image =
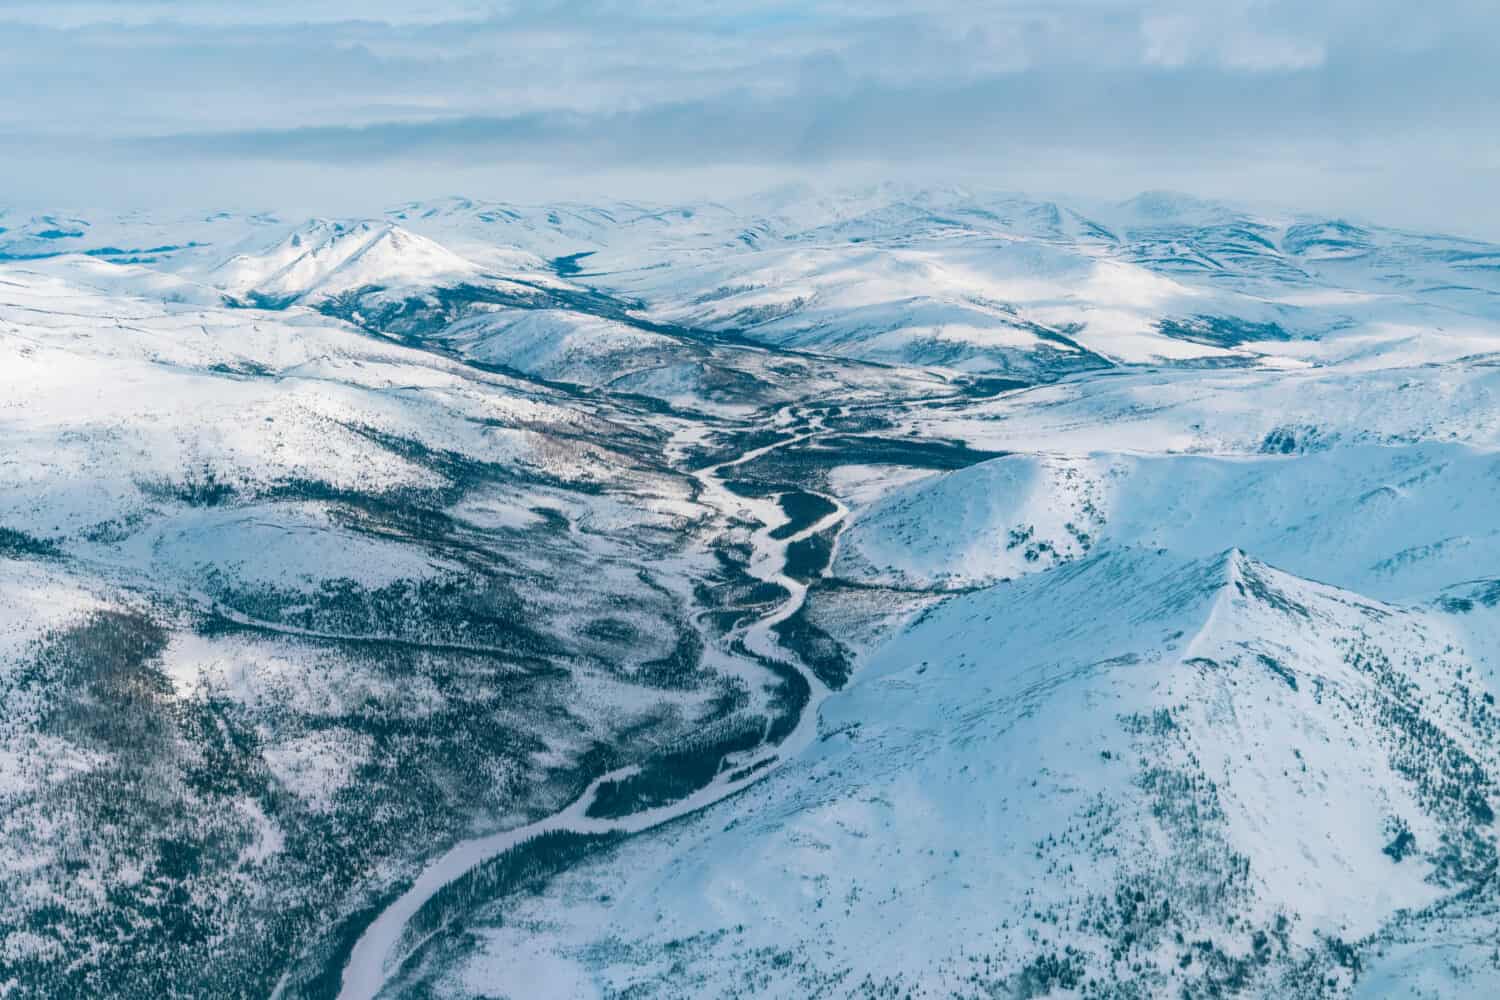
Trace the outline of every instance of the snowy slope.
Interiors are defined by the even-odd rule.
[[[488,981],[529,996],[592,996],[634,990],[660,995],[841,995],[851,988],[961,995],[1063,993],[1087,983],[1159,993],[1216,988],[1278,996],[1311,995],[1353,979],[1347,948],[1458,887],[1480,884],[1494,862],[1495,718],[1479,702],[1497,678],[1476,676],[1443,617],[1397,609],[1284,574],[1236,551],[1190,562],[1129,548],[950,601],[878,652],[853,688],[824,707],[817,749],[731,810],[718,810],[651,840],[629,843],[557,882],[545,895],[513,899],[488,911],[464,960],[424,980],[441,995],[468,995]]]
[[[658,666],[691,638],[692,580],[719,570],[683,527],[706,515],[682,477],[657,460],[663,430],[635,425],[635,415],[385,339],[303,308],[268,311],[226,306],[218,292],[129,266],[73,256],[0,265],[0,847],[0,984],[21,996],[267,995],[287,964],[335,918],[404,876],[427,848],[471,824],[557,806],[600,744],[619,752],[673,738],[716,710],[717,663],[681,678]]]
[[[237,297],[272,303],[300,301],[313,302],[363,288],[422,288],[471,280],[481,272],[478,266],[430,240],[387,223],[368,221],[350,224],[315,219],[269,248],[253,254],[238,254],[223,262],[207,276],[212,283]]]
[[[443,341],[469,358],[560,381],[593,384],[629,376],[633,372],[670,358],[678,342],[664,336],[606,319],[558,309],[488,311],[460,320],[444,330]]]
[[[839,572],[862,579],[925,585],[970,586],[1041,571],[1084,556],[1098,546],[1125,545],[1168,550],[1198,559],[1230,545],[1263,554],[1281,568],[1386,599],[1428,598],[1475,568],[1500,563],[1500,454],[1459,445],[1429,443],[1402,447],[1360,446],[1293,455],[1219,456],[1152,456],[1100,453],[1078,457],[1020,455],[998,459],[911,486],[881,498],[862,514],[845,539]]]

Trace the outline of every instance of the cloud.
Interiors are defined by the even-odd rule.
[[[1231,7],[1217,7],[1188,12],[1151,14],[1143,18],[1141,26],[1146,64],[1177,70],[1197,64],[1219,65],[1229,69],[1256,72],[1315,69],[1325,64],[1325,43],[1282,32],[1269,32],[1255,27],[1243,11],[1236,11]]]
[[[1418,8],[1393,0],[1222,0],[930,0],[919,8],[895,0],[691,3],[680,0],[536,0],[499,5],[455,0],[431,3],[244,4],[213,0],[182,3],[0,2],[0,95],[0,142],[35,163],[56,163],[117,158],[142,175],[192,160],[243,179],[245,164],[342,168],[420,165],[424,176],[532,168],[557,176],[596,174],[601,168],[666,174],[733,167],[790,171],[946,168],[1005,173],[1050,159],[1078,179],[1078,164],[1093,164],[1095,187],[1129,173],[1233,178],[1247,197],[1275,196],[1289,164],[1385,190],[1425,177],[1430,186],[1469,191],[1477,171],[1495,170],[1500,74],[1489,41],[1500,27],[1500,9],[1474,0],[1434,0]]]

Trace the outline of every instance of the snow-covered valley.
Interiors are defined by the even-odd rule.
[[[725,204],[531,206],[446,198],[356,220],[0,213],[0,996],[493,997],[777,996],[1494,996],[1500,989],[1496,809],[1500,779],[1500,246],[1326,218],[1270,214],[1155,192],[1121,204],[1061,204],[1011,195],[885,187],[833,196],[793,188]]]

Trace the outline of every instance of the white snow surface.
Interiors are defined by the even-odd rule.
[[[213,284],[240,298],[252,294],[266,299],[314,301],[365,287],[411,289],[446,283],[458,283],[479,275],[480,267],[433,241],[384,221],[364,221],[352,224],[317,219],[260,252],[235,254],[207,274]]]
[[[1355,940],[1375,932],[1400,909],[1427,906],[1442,895],[1423,863],[1395,865],[1384,852],[1393,818],[1407,818],[1418,843],[1442,837],[1443,824],[1424,813],[1418,788],[1394,764],[1390,731],[1363,723],[1363,706],[1380,703],[1379,682],[1346,655],[1346,643],[1368,641],[1400,658],[1401,670],[1426,696],[1440,696],[1466,662],[1444,617],[1399,609],[1281,573],[1234,550],[1199,561],[1124,548],[954,599],[874,654],[852,687],[821,709],[821,739],[798,763],[733,803],[562,877],[545,895],[518,899],[454,976],[503,983],[528,997],[599,996],[633,988],[674,996],[724,992],[750,967],[771,995],[791,995],[811,982],[871,981],[948,992],[1018,975],[1023,956],[1071,947],[1108,969],[1110,941],[1101,924],[1122,884],[1196,915],[1221,904],[1237,914],[1228,927],[1211,917],[1195,929],[1234,955],[1252,952],[1252,929],[1272,927],[1285,915],[1287,941],[1313,947],[1321,934]],[[1182,950],[1165,934],[1134,955],[1169,982]],[[534,981],[509,978],[512,949],[531,955],[517,970],[537,970]],[[1467,746],[1466,725],[1441,708],[1435,718]]]
[[[1079,558],[1101,544],[1166,549],[1198,559],[1233,545],[1262,554],[1278,567],[1385,599],[1414,600],[1430,596],[1479,566],[1500,564],[1500,454],[1460,444],[1425,443],[1406,447],[1362,445],[1301,454],[1248,456],[1095,454],[1006,456],[896,491],[865,509],[846,539],[839,571],[858,578],[920,585],[973,586],[1039,571]]]
[[[470,949],[417,957],[437,996],[840,995],[844,992],[1036,995],[1049,958],[1164,996],[1242,970],[1311,959],[1331,995],[1491,996],[1497,987],[1494,806],[1500,765],[1500,247],[1338,219],[1257,212],[1155,191],[1121,204],[1064,203],[996,193],[887,187],[830,196],[799,187],[727,204],[525,206],[460,198],[398,206],[381,219],[296,221],[224,214],[179,221],[7,215],[0,252],[0,663],[0,806],[97,767],[102,759],[75,742],[32,734],[39,709],[14,666],[52,630],[113,606],[140,581],[204,608],[225,584],[294,593],[334,579],[372,588],[444,575],[459,565],[394,534],[355,533],[297,491],[398,498],[445,487],[418,452],[526,473],[527,485],[493,484],[443,508],[458,524],[517,534],[563,520],[566,544],[604,549],[613,533],[683,531],[704,516],[700,495],[647,483],[583,438],[621,433],[596,406],[613,389],[681,406],[658,427],[662,449],[710,441],[683,413],[752,425],[773,410],[808,427],[774,379],[814,357],[866,364],[856,391],[825,375],[808,402],[888,440],[955,441],[999,455],[955,470],[884,465],[866,456],[829,472],[825,487],[849,514],[829,573],[867,598],[853,677],[809,714],[786,758],[729,797],[663,825],[621,822],[634,835],[530,892],[474,908]],[[160,657],[175,698],[210,689],[229,703],[327,723],[268,737],[261,753],[274,786],[320,816],[348,795],[371,746],[339,721],[375,700],[420,718],[443,698],[431,677],[392,682],[290,641],[177,633]],[[753,401],[705,360],[714,333],[800,353],[758,354]],[[361,327],[366,312],[414,304],[442,319],[428,334],[386,338]],[[580,696],[630,717],[656,705],[624,678],[591,678]],[[276,821],[245,799],[247,871],[284,849]],[[885,411],[871,397],[906,377],[957,395]],[[639,584],[620,564],[598,560],[586,595]],[[56,822],[38,811],[1,820],[13,845]],[[1015,377],[1012,388],[961,395],[973,374]],[[50,859],[10,850],[0,871],[32,871]],[[607,490],[561,498],[538,484],[561,479]],[[1252,980],[1259,996],[1297,995],[1281,980]],[[3,938],[19,955],[44,947],[19,931]],[[803,585],[757,563],[801,602]],[[444,313],[456,288],[485,292]]]

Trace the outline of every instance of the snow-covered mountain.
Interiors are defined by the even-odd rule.
[[[823,706],[820,742],[723,814],[705,813],[662,833],[612,847],[537,893],[504,897],[466,919],[463,955],[428,959],[403,984],[458,996],[498,980],[529,996],[614,995],[975,995],[1339,995],[1356,985],[1392,921],[1417,921],[1459,894],[1491,894],[1496,721],[1483,694],[1492,681],[1447,615],[1391,607],[1280,572],[1232,548],[1203,560],[1119,549],[1046,573],[954,598],[881,647],[848,691]],[[1443,988],[1482,996],[1500,981],[1491,942],[1453,950],[1480,972]],[[1447,973],[1439,944],[1425,957],[1431,974]]]
[[[141,997],[1080,996],[1493,996],[1500,984],[1495,812],[1500,785],[1500,246],[1151,192],[1117,205],[886,186],[841,194],[794,187],[725,203],[532,206],[451,198],[346,221],[211,213],[180,219],[9,210],[0,225],[0,995]]]
[[[388,223],[365,221],[352,225],[315,219],[272,246],[250,253],[237,253],[214,268],[207,276],[212,284],[237,297],[265,303],[287,304],[299,301],[313,303],[344,293],[367,288],[420,288],[461,283],[478,275],[479,267],[432,241]]]

